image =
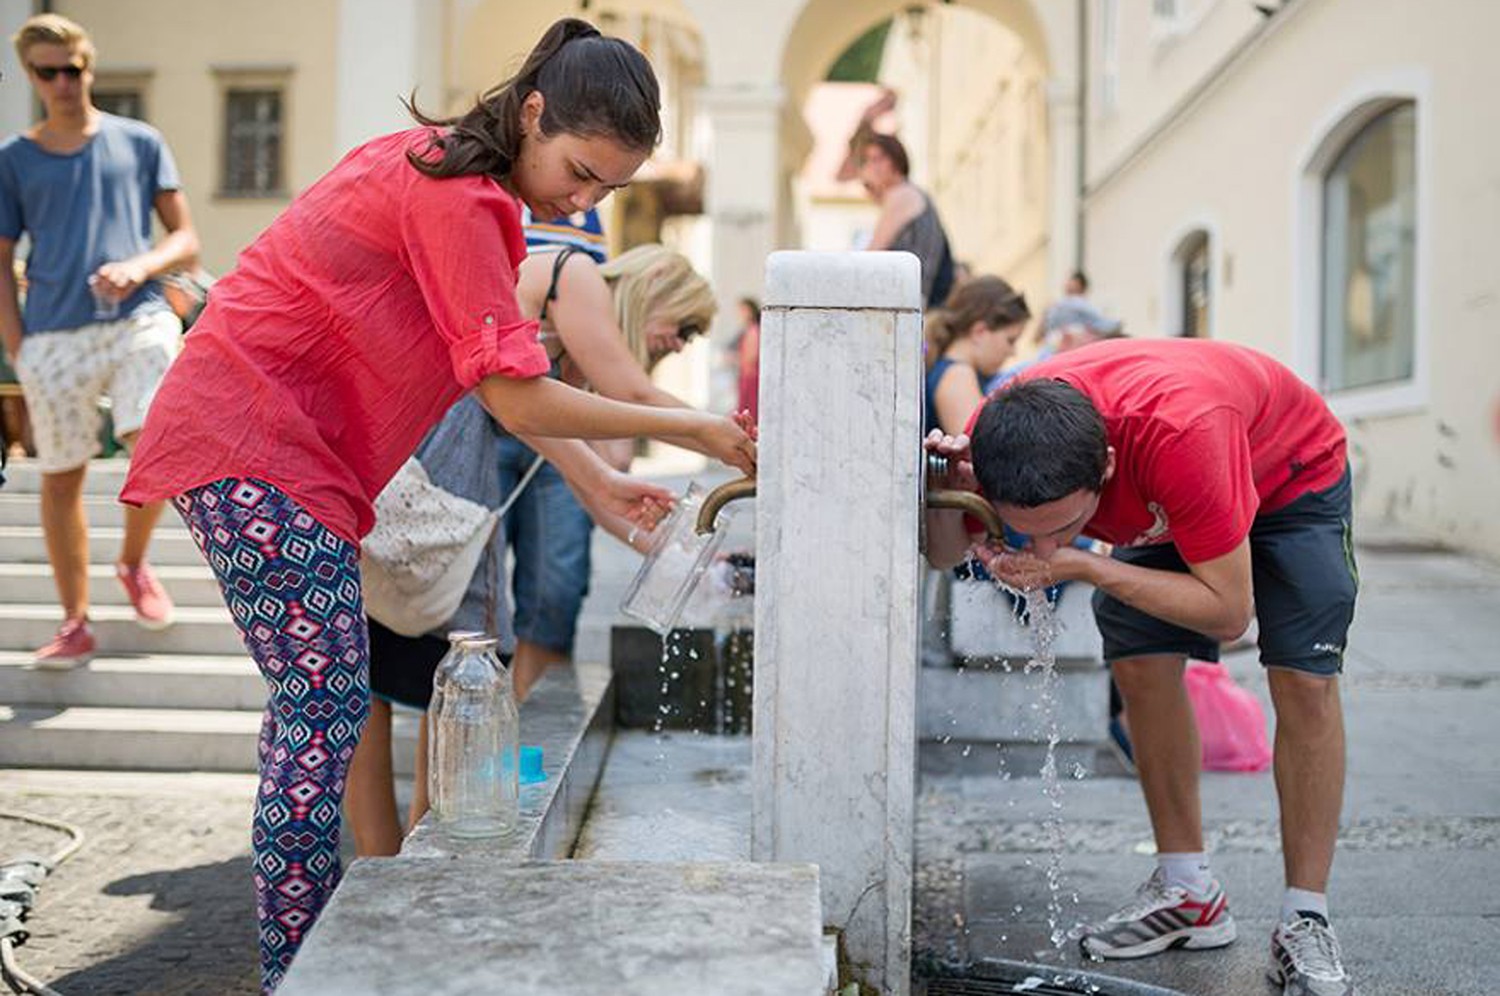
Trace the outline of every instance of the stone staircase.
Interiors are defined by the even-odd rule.
[[[124,478],[126,460],[95,460],[87,475],[85,504],[90,526],[90,596],[98,654],[88,666],[58,673],[31,668],[32,651],[51,637],[61,618],[39,521],[39,475],[32,463],[13,463],[6,471],[8,482],[0,492],[0,766],[253,772],[265,687],[230,620],[214,580],[178,516],[169,508],[162,517],[150,548],[150,560],[176,603],[176,621],[170,629],[155,634],[138,626],[111,566],[122,536],[122,511],[115,499]],[[411,758],[410,748],[397,747],[396,758]]]

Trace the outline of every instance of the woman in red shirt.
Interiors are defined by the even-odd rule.
[[[755,444],[740,423],[693,410],[643,407],[589,395],[550,378],[536,322],[523,317],[515,297],[517,266],[525,254],[520,204],[547,218],[587,209],[629,180],[660,138],[658,86],[641,53],[569,18],[550,28],[515,77],[485,93],[469,113],[437,121],[412,110],[422,126],[376,139],[354,150],[295,201],[251,246],[215,291],[150,409],[121,498],[132,505],[172,497],[218,578],[233,618],[270,688],[260,744],[261,779],[253,826],[263,989],[272,992],[339,879],[338,836],[345,773],[369,708],[368,653],[358,570],[359,541],[373,523],[373,498],[447,409],[467,391],[602,505],[649,525],[671,495],[610,469],[577,438],[657,437],[699,449],[745,471],[754,471]]]

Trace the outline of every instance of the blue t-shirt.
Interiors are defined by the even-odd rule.
[[[17,134],[0,142],[0,238],[16,240],[25,232],[32,242],[26,270],[28,285],[23,316],[24,335],[74,329],[94,322],[95,302],[87,278],[104,263],[122,261],[150,249],[155,196],[181,187],[176,166],[160,132],[141,122],[104,113],[97,133],[76,153],[50,153],[28,138]],[[152,280],[120,305],[121,318],[146,310],[164,310],[168,307],[158,283]]]

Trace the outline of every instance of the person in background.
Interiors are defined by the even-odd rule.
[[[173,157],[161,135],[147,124],[101,112],[91,102],[96,49],[83,27],[57,14],[42,14],[25,21],[12,40],[45,115],[37,125],[0,143],[0,341],[23,390],[42,477],[40,518],[64,619],[54,637],[34,655],[34,666],[61,670],[88,662],[97,648],[89,620],[89,537],[82,494],[88,461],[99,452],[101,396],[109,395],[114,435],[127,450],[133,447],[154,396],[178,350],[182,325],[164,300],[160,277],[195,260],[200,247]],[[114,569],[141,626],[158,631],[172,624],[173,603],[146,560],[150,539],[164,505],[158,501],[125,510],[123,539]],[[25,311],[20,310],[13,266],[16,244],[23,234],[30,236]],[[152,245],[153,213],[167,234]]]
[[[1123,322],[1107,317],[1085,298],[1074,295],[1053,304],[1044,315],[1043,323],[1039,332],[1041,344],[1035,357],[1002,370],[986,382],[986,395],[1035,364],[1065,352],[1094,343],[1124,337]],[[1075,279],[1082,279],[1082,274],[1075,274]]]
[[[758,301],[750,296],[739,299],[738,305],[741,329],[735,343],[738,363],[738,409],[747,412],[758,424],[758,399],[761,307]]]
[[[1029,537],[1024,548],[1001,547],[971,533],[956,512],[927,513],[928,557],[939,567],[975,554],[997,579],[1024,592],[1075,579],[1095,586],[1094,609],[1108,663],[1132,719],[1136,764],[1155,839],[1156,868],[1129,902],[1082,933],[1081,946],[1093,958],[1135,959],[1179,948],[1213,949],[1233,943],[1238,931],[1205,847],[1199,787],[1201,748],[1183,677],[1186,659],[1218,661],[1221,642],[1235,638],[1258,616],[1260,652],[1276,714],[1274,761],[1285,877],[1279,920],[1271,932],[1271,976],[1287,996],[1355,996],[1330,920],[1327,894],[1345,785],[1345,744],[1339,680],[1359,585],[1351,532],[1351,487],[1345,432],[1322,398],[1285,366],[1248,348],[1209,340],[1153,339],[1102,343],[1039,363],[990,396],[972,416],[968,435],[929,438],[928,447],[948,456],[953,470],[945,484],[978,490],[1006,523]],[[1073,547],[1078,535],[1115,544],[1110,556]]]
[[[909,158],[905,147],[894,135],[872,134],[862,146],[859,175],[860,181],[880,209],[875,229],[866,248],[871,251],[890,250],[908,251],[917,256],[921,264],[921,283],[924,308],[937,307],[946,300],[953,287],[955,264],[948,237],[930,196],[909,181]]]
[[[646,552],[648,536],[580,491],[574,492],[559,472],[489,418],[471,397],[453,408],[416,451],[417,458],[437,486],[493,509],[522,489],[492,537],[488,564],[481,561],[456,617],[432,633],[414,638],[403,636],[370,619],[372,711],[350,769],[347,806],[359,856],[396,854],[401,840],[391,759],[391,703],[425,710],[431,698],[434,671],[448,647],[443,634],[454,629],[483,629],[490,614],[498,621],[501,652],[508,657],[518,697],[523,699],[549,666],[567,662],[590,575],[590,534],[595,521],[638,552]],[[665,407],[686,407],[683,401],[653,385],[648,374],[659,360],[680,350],[711,321],[715,306],[711,288],[682,255],[659,245],[638,246],[602,267],[576,248],[529,255],[522,264],[516,293],[523,314],[538,319],[557,376],[576,386],[590,386],[602,394]],[[426,716],[420,724],[408,826],[413,826],[428,809]],[[617,470],[629,468],[634,440],[596,443],[596,448]],[[487,577],[493,566],[502,576],[508,547],[515,555],[512,579]],[[514,623],[508,609],[507,586],[515,597]],[[494,612],[488,611],[487,601],[498,596]]]
[[[944,307],[929,312],[925,327],[927,367],[924,402],[924,432],[940,429],[951,436],[962,432],[972,411],[983,401],[983,382],[998,373],[1013,352],[1015,344],[1031,315],[1024,297],[999,276],[974,277],[957,289]]]
[[[554,252],[569,247],[586,252],[597,262],[602,263],[608,259],[607,242],[597,207],[546,221],[535,219],[528,208],[523,211],[522,220],[528,253]]]
[[[213,570],[241,635],[268,686],[252,837],[263,991],[274,992],[340,879],[340,815],[347,771],[369,709],[369,650],[358,561],[361,540],[374,523],[373,500],[434,425],[466,394],[550,460],[591,501],[649,528],[673,498],[666,489],[627,477],[604,463],[580,438],[652,437],[683,441],[752,474],[756,447],[746,426],[730,418],[603,399],[547,377],[550,360],[516,297],[517,269],[525,253],[520,203],[544,218],[585,210],[630,181],[661,137],[659,87],[649,63],[634,47],[569,17],[550,27],[513,77],[489,90],[462,116],[436,120],[412,108],[418,126],[366,141],[294,200],[219,281],[147,418],[120,498],[135,506],[171,497]]]

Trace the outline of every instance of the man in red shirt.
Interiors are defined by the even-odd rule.
[[[1176,339],[1105,342],[1040,363],[988,398],[970,421],[970,438],[931,439],[929,448],[972,457],[952,475],[985,495],[1009,526],[1030,538],[1021,551],[979,545],[958,512],[929,513],[929,557],[938,567],[957,563],[969,549],[1004,583],[1021,591],[1077,579],[1096,586],[1095,609],[1109,663],[1131,719],[1135,756],[1156,840],[1159,867],[1128,905],[1086,931],[1081,944],[1095,958],[1139,958],[1175,947],[1212,948],[1233,942],[1236,929],[1204,851],[1198,784],[1200,745],[1182,678],[1186,658],[1217,661],[1219,643],[1239,637],[1258,616],[1260,650],[1277,716],[1275,761],[1287,886],[1281,921],[1273,933],[1271,974],[1289,996],[1353,996],[1328,919],[1326,891],[1341,807],[1345,760],[1338,676],[1358,586],[1350,536],[1350,489],[1344,431],[1318,395],[1281,364],[1251,350],[1226,343]],[[1079,534],[1115,545],[1109,557],[1071,546]]]

